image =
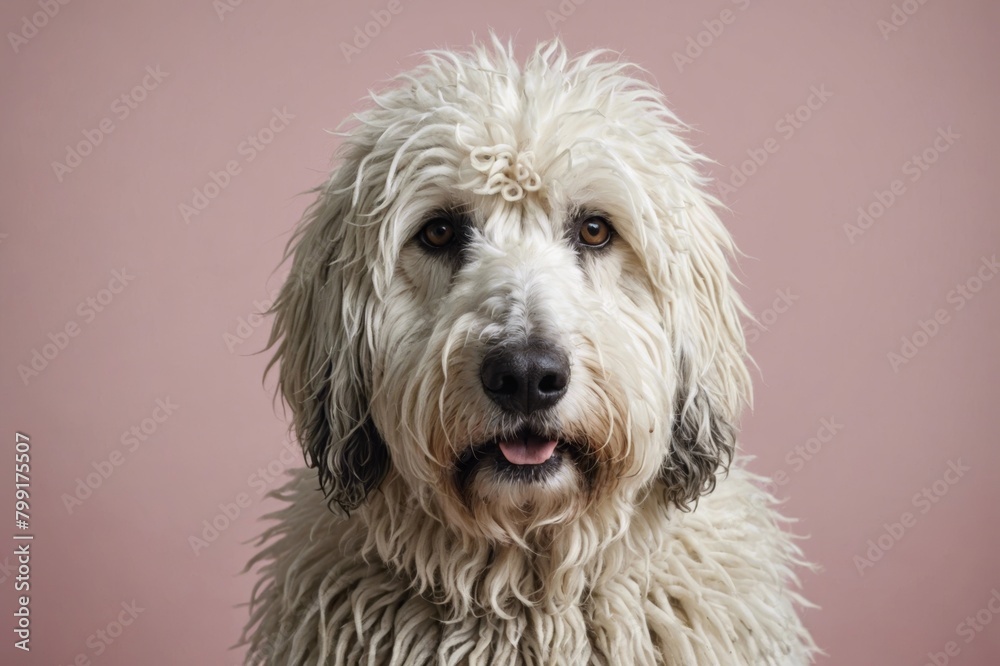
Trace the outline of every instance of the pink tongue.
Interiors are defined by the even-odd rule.
[[[502,453],[508,462],[517,465],[535,465],[543,463],[552,457],[558,442],[534,436],[529,436],[528,438],[511,441],[500,441],[499,446]]]

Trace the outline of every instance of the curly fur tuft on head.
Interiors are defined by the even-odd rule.
[[[261,540],[262,579],[254,593],[248,636],[251,663],[300,664],[803,663],[814,648],[794,612],[799,596],[787,589],[800,556],[765,495],[733,461],[737,420],[751,393],[740,316],[744,313],[728,263],[734,249],[698,169],[703,159],[683,141],[686,130],[637,68],[601,51],[570,59],[559,42],[542,43],[522,68],[510,48],[495,39],[466,53],[430,52],[425,63],[379,94],[347,133],[340,161],[289,244],[292,269],[274,307],[273,344],[280,388],[313,474],[299,473],[278,496],[289,503]],[[316,475],[329,503],[341,506],[340,516],[327,511],[314,488]]]

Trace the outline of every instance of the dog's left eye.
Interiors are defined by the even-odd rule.
[[[419,239],[428,247],[436,249],[441,249],[446,247],[452,243],[456,236],[456,231],[454,225],[449,220],[442,218],[436,218],[425,224],[418,235]]]
[[[579,230],[579,239],[580,243],[586,246],[594,248],[604,247],[610,241],[612,234],[612,228],[609,222],[605,218],[598,216],[590,216],[583,220]]]

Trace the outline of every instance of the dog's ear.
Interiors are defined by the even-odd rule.
[[[751,401],[750,380],[746,365],[746,346],[740,318],[747,312],[734,289],[729,260],[735,252],[732,239],[713,209],[718,201],[689,187],[687,204],[675,215],[678,252],[670,273],[675,288],[671,306],[673,351],[677,372],[670,448],[660,474],[674,503],[685,510],[700,496],[714,490],[719,469],[727,471],[735,450],[736,427],[741,410]]]
[[[309,465],[317,468],[320,485],[330,502],[339,504],[345,512],[356,508],[380,485],[390,466],[389,452],[369,413],[371,374],[370,304],[373,298],[373,287],[363,254],[359,252],[358,228],[348,221],[351,209],[350,188],[344,184],[350,169],[345,165],[319,190],[319,196],[290,241],[285,255],[293,257],[291,271],[271,311],[275,316],[268,346],[276,349],[268,367],[279,365],[278,388],[293,414],[293,427]]]
[[[717,471],[721,468],[727,471],[735,450],[735,427],[731,416],[723,411],[714,400],[707,385],[703,382],[694,381],[688,361],[682,357],[678,388],[676,392],[670,449],[660,473],[670,499],[682,509],[687,509],[702,495],[715,489]]]

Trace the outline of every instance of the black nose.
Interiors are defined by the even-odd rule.
[[[481,367],[481,380],[485,391],[492,401],[506,410],[527,414],[554,406],[566,393],[570,372],[568,356],[556,347],[548,343],[529,340],[526,344],[517,345],[504,344],[487,353]]]

